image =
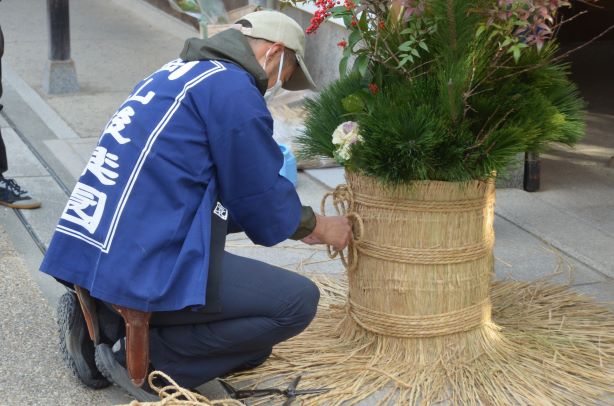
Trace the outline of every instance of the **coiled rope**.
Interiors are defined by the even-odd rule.
[[[148,378],[149,386],[160,396],[160,401],[152,402],[140,402],[136,400],[132,401],[128,406],[218,406],[229,406],[233,405],[242,406],[246,404],[234,399],[229,399],[211,400],[200,394],[188,390],[180,386],[171,378],[166,374],[160,371],[153,371]],[[154,383],[160,378],[161,378],[170,384],[166,386],[159,386]]]

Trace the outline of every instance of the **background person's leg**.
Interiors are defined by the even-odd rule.
[[[1,131],[0,133],[0,176],[8,170],[8,165],[7,160],[6,149],[2,138]],[[2,82],[2,67],[1,63],[4,50],[4,40],[2,30],[0,26],[0,99],[3,93]],[[2,106],[0,103],[0,111],[2,111]]]
[[[154,367],[167,373],[182,386],[194,387],[214,378],[238,369],[257,366],[266,360],[273,346],[298,334],[306,328],[315,315],[319,298],[319,291],[313,282],[301,275],[257,261],[225,253],[221,289],[222,312],[215,314],[194,314],[200,324],[173,326],[152,326],[150,333],[150,359]],[[171,322],[172,316],[168,314],[168,320],[162,321]]]
[[[14,179],[5,179],[2,174],[8,170],[7,154],[5,145],[0,131],[0,205],[6,206],[11,208],[20,209],[34,209],[40,207],[41,203],[31,198],[27,193],[27,191],[21,189]],[[0,98],[2,95],[2,85],[1,62],[4,50],[4,40],[2,31],[0,26]],[[2,106],[0,103],[0,111],[2,110]]]
[[[5,145],[2,139],[1,129],[0,131],[0,177],[2,177],[2,174],[8,170],[8,167],[7,158]],[[2,110],[2,106],[0,104],[0,111]]]

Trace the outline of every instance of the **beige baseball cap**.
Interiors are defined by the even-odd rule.
[[[283,43],[285,47],[295,52],[297,61],[300,68],[296,70],[290,78],[282,87],[287,90],[295,90],[314,89],[315,91],[316,86],[304,62],[305,38],[305,33],[299,24],[291,18],[280,12],[267,10],[263,10],[247,14],[237,21],[247,20],[251,25],[251,27],[241,27],[241,32],[245,35],[254,38],[263,39],[274,43],[278,42]]]

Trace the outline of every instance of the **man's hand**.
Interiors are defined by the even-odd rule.
[[[330,245],[337,251],[343,250],[348,244],[350,240],[352,231],[352,227],[349,220],[344,216],[335,216],[327,217],[316,214],[316,226],[311,234],[303,239],[301,240],[305,243],[310,245],[319,244],[325,244]]]

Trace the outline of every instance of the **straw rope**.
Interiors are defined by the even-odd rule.
[[[413,316],[399,315],[380,312],[362,306],[349,298],[346,310],[352,319],[364,329],[380,335],[402,338],[414,338],[443,336],[472,330],[490,321],[491,306],[489,297],[481,302],[455,311],[429,315]]]
[[[339,257],[347,271],[350,272],[356,269],[358,256],[357,245],[360,243],[364,226],[363,221],[360,215],[353,211],[353,199],[352,190],[346,185],[338,185],[333,192],[327,192],[322,199],[320,207],[320,211],[322,215],[326,215],[326,203],[329,197],[332,198],[332,203],[338,215],[344,215],[353,222],[353,227],[354,231],[347,248],[347,254],[342,250],[338,251],[333,249],[329,244],[326,248],[329,258],[334,259]]]
[[[448,201],[420,201],[416,200],[408,201],[401,201],[397,199],[391,199],[379,196],[376,197],[353,191],[351,195],[354,202],[364,206],[387,210],[402,211],[433,212],[460,212],[478,210],[482,210],[487,207],[490,197],[475,199]]]
[[[365,255],[384,260],[395,262],[411,264],[447,264],[467,262],[477,260],[490,255],[493,245],[492,241],[485,241],[475,244],[452,248],[409,248],[383,245],[372,242],[363,241],[355,244],[356,250]]]
[[[163,372],[159,371],[154,371],[149,374],[148,381],[151,388],[157,393],[161,400],[153,402],[140,402],[136,400],[132,401],[128,406],[218,406],[245,406],[245,404],[237,400],[233,399],[210,400],[206,397],[197,393],[188,390],[178,385],[173,379]],[[159,386],[155,384],[156,378],[162,378],[170,384],[166,386]]]

